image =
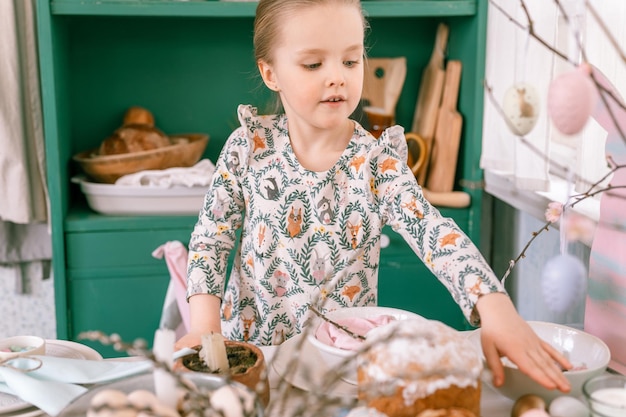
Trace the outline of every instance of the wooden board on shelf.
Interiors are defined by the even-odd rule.
[[[433,49],[429,62],[423,73],[417,99],[411,132],[417,133],[424,141],[428,155],[421,169],[417,179],[419,184],[425,184],[429,165],[430,154],[432,147],[436,124],[437,113],[440,104],[445,76],[444,60],[447,44],[449,32],[448,25],[441,23],[438,25],[436,37]]]
[[[449,192],[453,190],[454,182],[463,122],[463,116],[456,110],[462,69],[462,61],[450,60],[446,66],[446,73],[442,99],[438,114],[431,157],[431,166],[428,174],[427,183],[428,189],[434,192]]]

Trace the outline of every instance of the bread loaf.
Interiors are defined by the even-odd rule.
[[[474,413],[466,409],[463,409],[454,407],[449,409],[431,409],[425,410],[419,413],[416,417],[478,417]]]
[[[143,107],[133,106],[128,109],[125,114],[123,122],[123,126],[134,125],[142,125],[152,127],[154,127],[154,118],[151,112]]]
[[[425,410],[432,409],[465,409],[478,416],[480,412],[480,405],[482,360],[472,344],[462,334],[440,322],[423,319],[412,319],[393,322],[385,326],[371,330],[367,335],[366,344],[369,348],[363,350],[357,357],[357,378],[359,399],[369,407],[375,408],[391,417],[414,417]]]
[[[124,125],[118,129],[109,137],[104,140],[101,144],[98,151],[98,155],[113,155],[131,153],[151,150],[170,145],[171,141],[166,135],[154,126],[154,119],[152,115],[148,110],[138,107],[131,107],[126,113],[124,119]]]

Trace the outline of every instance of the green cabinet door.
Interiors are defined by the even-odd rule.
[[[471,328],[458,306],[447,289],[432,273],[417,256],[401,236],[389,228],[385,228],[384,234],[389,237],[390,242],[388,247],[382,249],[379,270],[378,293],[379,297],[378,304],[382,306],[393,307],[411,311],[430,319],[441,321],[457,330],[467,330]]]

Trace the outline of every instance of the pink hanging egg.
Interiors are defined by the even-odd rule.
[[[562,313],[566,312],[583,299],[585,294],[587,280],[586,277],[587,273],[584,265],[581,260],[574,256],[569,254],[563,254],[550,259],[545,265],[542,274],[542,286],[543,296],[547,306],[553,311],[558,313]]]
[[[573,135],[579,133],[585,126],[596,105],[598,94],[595,86],[589,75],[591,68],[587,65],[581,65],[577,69],[560,75],[553,80],[549,88],[547,106],[548,113],[556,129],[562,133],[568,135]]]

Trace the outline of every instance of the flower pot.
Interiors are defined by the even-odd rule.
[[[225,343],[230,369],[228,376],[234,381],[241,383],[249,388],[258,395],[259,399],[264,406],[268,405],[270,392],[265,360],[262,352],[257,346],[245,342],[226,340]],[[174,371],[182,371],[201,372],[217,374],[220,372],[209,369],[200,357],[199,353],[192,353],[177,360],[174,365]],[[198,352],[202,349],[200,345],[193,347]]]

